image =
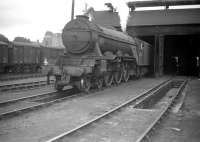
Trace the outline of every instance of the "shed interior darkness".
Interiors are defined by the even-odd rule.
[[[198,71],[197,64],[197,58],[195,57],[199,57],[200,59],[200,35],[174,35],[172,36],[165,36],[164,39],[164,73],[167,74],[176,74],[177,70],[176,63],[177,65],[176,60],[174,57],[178,57],[178,75],[193,76],[197,76]]]

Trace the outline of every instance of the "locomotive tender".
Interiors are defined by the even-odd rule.
[[[109,87],[114,82],[117,84],[121,83],[121,81],[127,82],[129,80],[130,76],[134,76],[138,77],[145,74],[149,71],[150,63],[150,54],[151,46],[147,43],[143,41],[136,38],[133,38],[122,32],[118,31],[114,29],[103,27],[94,23],[90,21],[88,17],[84,15],[79,15],[73,20],[66,24],[63,30],[62,35],[62,40],[67,52],[63,55],[59,57],[53,71],[56,79],[55,86],[56,90],[62,90],[65,85],[70,85],[79,89],[83,91],[88,92],[91,87],[95,87],[100,88],[104,85]]]

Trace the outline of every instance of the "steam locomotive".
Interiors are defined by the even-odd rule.
[[[88,92],[92,86],[100,89],[103,85],[107,87],[112,85],[112,83],[120,84],[122,81],[127,82],[131,76],[139,77],[149,72],[150,62],[151,45],[137,38],[133,38],[122,32],[118,31],[113,28],[108,28],[98,25],[93,22],[89,21],[88,17],[84,15],[79,15],[73,20],[66,24],[63,30],[62,35],[62,40],[67,52],[59,57],[54,68],[53,72],[56,78],[55,87],[58,90],[62,90],[65,85],[70,85],[79,89],[82,91]]]

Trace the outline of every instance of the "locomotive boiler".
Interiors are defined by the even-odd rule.
[[[114,83],[118,84],[122,82],[122,81],[127,82],[131,76],[136,76],[138,77],[148,72],[148,70],[150,63],[149,56],[150,58],[150,45],[143,41],[136,38],[133,38],[128,35],[113,28],[106,28],[91,22],[87,16],[81,15],[75,19],[66,24],[64,28],[62,33],[62,37],[63,43],[66,49],[66,53],[64,55],[60,56],[54,68],[54,74],[56,79],[55,88],[60,91],[66,85],[71,85],[83,91],[88,92],[91,87],[95,87],[100,88],[104,85],[106,86],[110,86]]]

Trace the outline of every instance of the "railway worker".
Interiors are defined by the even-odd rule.
[[[48,72],[47,73],[47,83],[49,86],[50,82],[50,78],[53,73],[53,68],[50,68]]]
[[[200,68],[199,57],[197,55],[196,60],[197,73],[198,77],[200,77]]]
[[[175,60],[176,73],[177,75],[179,72],[179,58],[180,57],[176,56],[171,57]]]
[[[50,82],[50,78],[52,74],[52,68],[48,68],[50,67],[48,64],[47,58],[44,58],[44,64],[45,70],[44,68],[45,72],[47,71],[47,75],[46,73],[47,76],[47,83],[49,86]]]

